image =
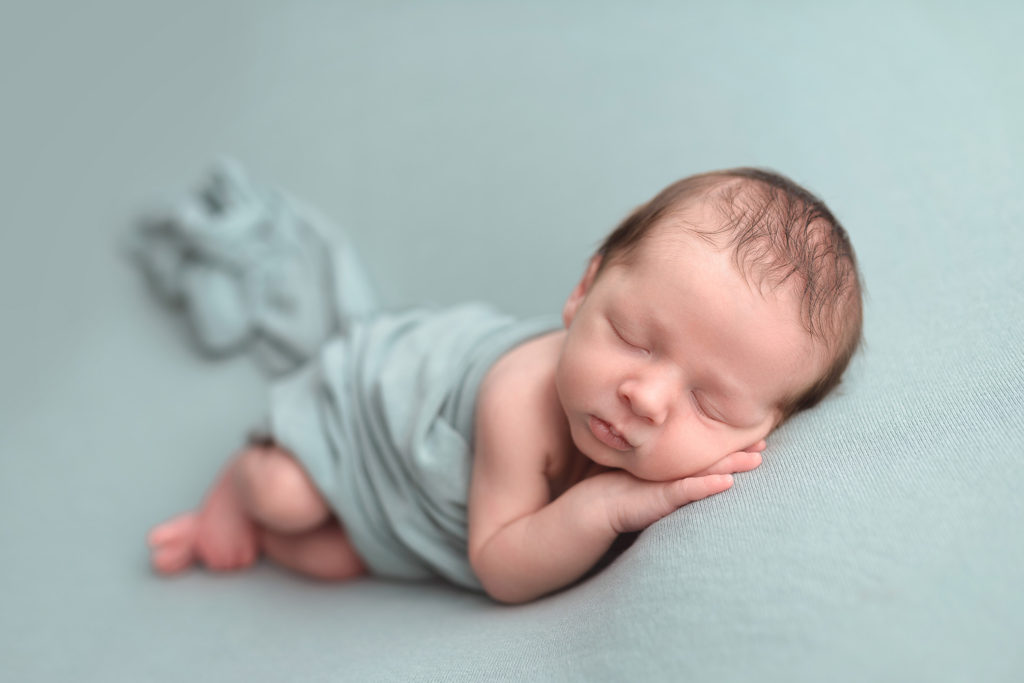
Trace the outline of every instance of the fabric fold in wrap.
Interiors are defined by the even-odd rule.
[[[318,212],[277,189],[256,185],[238,163],[224,159],[218,161],[196,191],[169,208],[146,217],[127,245],[130,255],[140,265],[158,296],[169,305],[181,309],[195,342],[205,354],[218,356],[240,351],[251,351],[268,374],[283,374],[313,355],[332,334],[342,331],[378,308],[375,292],[358,256],[344,232]]]

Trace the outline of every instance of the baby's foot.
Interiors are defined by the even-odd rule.
[[[222,476],[205,500],[198,515],[195,542],[195,554],[209,568],[216,571],[226,571],[242,569],[253,564],[258,557],[259,546],[256,526],[245,513],[234,487],[233,479],[229,468]]]
[[[153,528],[147,536],[147,542],[151,549],[151,562],[156,571],[166,574],[177,573],[189,567],[195,560],[195,547],[198,524],[198,516],[193,512],[188,512],[173,518]]]

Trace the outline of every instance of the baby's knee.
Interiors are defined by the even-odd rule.
[[[276,445],[250,447],[239,455],[235,470],[236,485],[247,512],[258,522],[272,529],[288,533],[300,532],[316,527],[328,517],[329,512],[322,498],[300,464],[286,451]]]

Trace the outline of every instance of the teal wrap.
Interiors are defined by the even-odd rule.
[[[478,304],[440,311],[419,310],[377,317],[330,341],[315,360],[275,385],[271,400],[271,430],[275,439],[296,455],[344,525],[359,554],[374,573],[392,578],[417,579],[439,576],[466,588],[481,589],[468,563],[466,506],[472,457],[474,411],[479,384],[490,367],[505,351],[558,325],[554,318],[519,321]]]
[[[224,158],[215,163],[195,192],[167,208],[147,216],[128,242],[127,249],[148,278],[154,292],[165,303],[180,311],[194,342],[202,353],[216,357],[242,351],[252,354],[268,374],[287,373],[312,356],[330,335],[343,332],[378,309],[376,293],[348,236],[319,212],[276,188],[256,184],[238,163]]]

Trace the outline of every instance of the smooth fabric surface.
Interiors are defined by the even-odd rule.
[[[0,6],[0,191],[3,197],[0,299],[4,320],[0,369],[0,660],[5,678],[20,681],[387,681],[391,680],[1020,681],[1024,671],[1018,640],[1024,629],[1024,473],[1018,465],[1024,436],[1024,281],[1022,23],[1020,3],[590,3],[144,3],[105,1]],[[714,168],[762,164],[786,173],[823,197],[851,234],[866,281],[866,346],[837,394],[770,437],[764,464],[722,495],[690,506],[646,531],[607,569],[570,591],[514,609],[444,584],[366,579],[338,586],[304,581],[267,565],[230,577],[196,571],[168,581],[151,575],[143,539],[148,527],[195,504],[265,407],[265,381],[246,357],[211,363],[198,359],[116,247],[155,197],[174,201],[215,154],[230,156],[322,209],[351,236],[389,308],[485,300],[518,317],[557,313],[601,237],[635,206],[678,177]]]

